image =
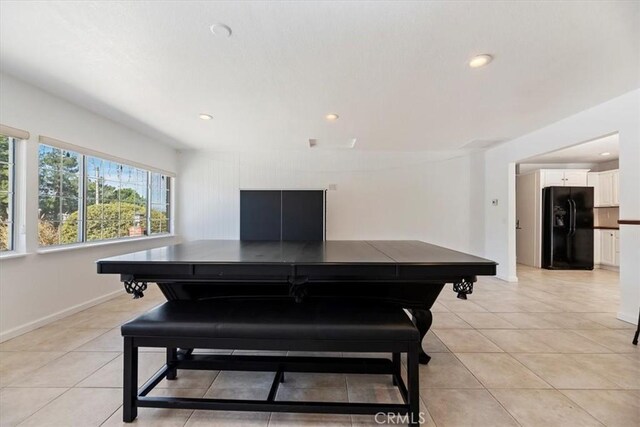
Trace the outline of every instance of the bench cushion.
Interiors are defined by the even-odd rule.
[[[292,298],[276,299],[218,299],[195,301],[168,301],[122,326],[122,336],[217,338],[252,339],[304,339],[337,340],[419,341],[419,333],[404,311],[398,307],[379,303],[317,299],[309,299],[297,304]]]

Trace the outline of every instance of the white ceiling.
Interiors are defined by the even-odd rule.
[[[568,164],[569,163],[598,163],[616,160],[619,158],[619,135],[615,134],[588,142],[576,145],[560,150],[533,157],[522,161],[521,163],[549,164],[556,163]],[[609,152],[611,154],[607,156],[602,156],[601,153]]]
[[[516,137],[640,86],[640,2],[489,2],[174,2],[123,1],[119,2],[4,2],[0,3],[0,57],[2,70],[177,147],[220,149],[308,149],[308,138],[338,145],[357,137],[356,150],[455,150],[474,140],[500,140]],[[492,53],[496,59],[486,68],[469,69],[467,59],[478,53]],[[215,38],[208,29],[220,21],[233,29],[232,38]],[[338,113],[341,119],[327,123],[325,113]],[[201,111],[215,116],[211,121],[197,119]]]

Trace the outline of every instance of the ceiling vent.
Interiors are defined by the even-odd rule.
[[[308,144],[309,148],[336,149],[353,149],[356,144],[356,137],[343,142],[339,141],[338,142],[334,141],[321,141],[318,139],[313,138],[308,140]]]

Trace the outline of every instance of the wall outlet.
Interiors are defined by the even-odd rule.
[[[498,199],[492,199],[491,202],[492,206],[498,206]]]

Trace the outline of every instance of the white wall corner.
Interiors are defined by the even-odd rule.
[[[638,321],[638,313],[621,312],[617,312],[617,317],[618,319],[634,325],[637,325]]]

